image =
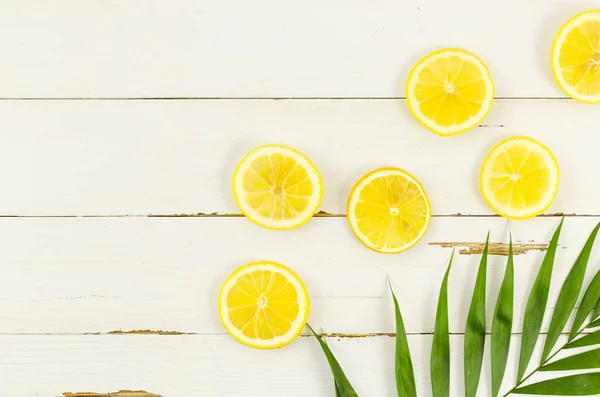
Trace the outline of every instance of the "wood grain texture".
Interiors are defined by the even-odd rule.
[[[483,159],[496,142],[510,136],[524,134],[540,140],[553,150],[560,164],[562,180],[557,198],[549,211],[556,212],[599,215],[600,186],[594,173],[600,166],[596,145],[589,144],[591,137],[596,135],[599,116],[596,108],[569,101],[497,101],[483,127],[456,137],[443,139],[419,126],[407,110],[404,102],[397,100],[225,101],[50,101],[0,102],[0,129],[5,131],[0,151],[0,167],[4,190],[0,200],[0,215],[86,215],[240,213],[232,197],[231,178],[239,159],[256,146],[271,143],[287,144],[300,150],[311,158],[323,173],[325,194],[321,209],[329,213],[344,213],[349,190],[363,174],[375,168],[390,165],[404,168],[421,180],[431,200],[434,214],[493,214],[480,195],[478,177]]]
[[[282,349],[259,351],[242,346],[227,335],[193,335],[169,337],[138,335],[121,338],[101,336],[66,335],[10,336],[0,336],[0,378],[3,392],[12,397],[31,397],[36,396],[61,397],[66,390],[117,390],[127,388],[139,388],[164,397],[185,397],[189,396],[252,397],[276,396],[297,397],[330,397],[334,395],[332,377],[322,352],[313,338],[303,337]],[[393,371],[394,339],[387,336],[363,339],[328,338],[328,343],[360,396],[396,397]],[[429,356],[432,337],[428,335],[409,335],[408,340],[414,366],[418,396],[431,396],[429,374]],[[451,335],[451,396],[462,395],[462,336]],[[479,395],[490,396],[489,350],[486,350]],[[517,349],[512,349],[508,362],[503,391],[515,382]],[[519,346],[520,336],[512,336],[511,341],[512,346]],[[534,375],[532,381],[542,380],[550,374]],[[534,356],[539,357],[540,344]],[[36,374],[35,382],[31,381],[32,373]]]
[[[315,0],[292,4],[271,0],[244,2],[229,0],[216,2],[177,0],[168,2],[136,0],[126,2],[89,0],[78,1],[75,6],[71,0],[47,2],[36,0],[25,6],[10,0],[3,0],[0,21],[0,45],[4,52],[0,85],[3,97],[387,97],[404,96],[404,82],[411,68],[422,56],[441,47],[463,47],[477,53],[488,63],[496,84],[498,96],[542,97],[564,97],[553,81],[549,61],[551,44],[561,25],[572,16],[594,5],[561,0],[483,2],[475,0],[439,1],[406,0],[402,1],[332,0],[325,3]]]
[[[435,218],[424,240],[414,248],[402,255],[379,255],[368,250],[355,239],[343,218],[318,218],[296,231],[275,232],[260,228],[241,218],[6,218],[0,223],[3,246],[0,264],[0,333],[105,333],[113,331],[149,331],[167,333],[224,334],[216,308],[219,288],[228,275],[239,266],[254,260],[273,260],[288,265],[305,281],[312,300],[311,325],[332,333],[371,333],[394,332],[392,305],[386,282],[388,274],[394,282],[408,333],[432,333],[436,300],[451,249],[429,245],[433,241],[476,241],[484,238],[490,229],[492,241],[507,241],[509,225],[515,241],[547,242],[559,218],[539,218],[525,222],[510,222],[501,218]],[[458,254],[449,281],[450,332],[463,332],[479,256]],[[596,217],[574,217],[566,220],[558,251],[549,304],[552,308],[559,288],[589,232],[600,219]],[[538,250],[515,257],[515,332],[519,332],[526,298],[544,253]],[[491,256],[489,261],[488,298],[487,312],[491,316],[506,263],[505,256]],[[600,264],[600,252],[593,251],[588,280]]]

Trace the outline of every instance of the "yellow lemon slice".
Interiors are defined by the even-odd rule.
[[[398,168],[381,168],[368,173],[359,180],[353,188],[350,194],[347,205],[347,218],[353,232],[359,240],[369,248],[378,252],[391,254],[405,251],[417,243],[424,235],[429,225],[431,216],[431,207],[427,196],[422,186],[413,176]]]
[[[600,10],[583,12],[570,20],[561,28],[553,44],[551,59],[553,74],[558,84],[565,93],[574,99],[588,103],[600,103]]]
[[[549,208],[557,192],[559,181],[559,168],[555,157],[547,147],[538,142],[526,137],[514,137],[498,143],[490,152],[484,162],[480,176],[480,186],[483,197],[490,207],[497,213],[510,219],[525,219],[541,214]]]
[[[318,170],[307,157],[295,150],[288,147],[276,145],[269,145],[256,148],[245,157],[239,164],[233,176],[233,188],[235,199],[239,207],[246,217],[258,225],[272,229],[290,229],[303,225],[316,213],[321,202],[323,193],[322,180]]]
[[[476,56],[466,51],[459,49],[443,49],[429,55],[420,60],[410,73],[406,88],[406,95],[409,108],[414,116],[423,126],[440,135],[445,136],[455,135],[466,131],[478,125],[485,117],[490,110],[494,95],[494,85],[488,69],[484,63]]]
[[[307,291],[301,280],[288,268],[280,264],[272,262],[255,262],[241,267],[231,274],[221,288],[219,299],[219,311],[224,327],[234,338],[244,345],[256,348],[267,349],[276,348],[290,343],[300,334],[306,323],[309,311],[309,299]]]

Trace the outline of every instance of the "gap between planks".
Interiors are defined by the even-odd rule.
[[[75,333],[0,333],[0,337],[3,336],[112,336],[143,335],[166,336],[227,336],[230,334],[224,333],[200,333],[176,331],[158,330],[131,330],[127,331],[119,330],[113,330],[115,331],[103,332]],[[371,333],[327,333],[322,332],[317,335],[327,338],[352,339],[383,337],[395,337],[396,333],[375,332]],[[434,332],[407,332],[406,336],[432,336]],[[298,336],[302,338],[311,338],[314,336],[309,333],[303,333]],[[460,336],[464,336],[464,333],[456,332],[450,332],[449,335]],[[522,335],[522,332],[514,332],[510,335],[517,336]],[[570,332],[563,332],[561,335],[567,336]],[[547,335],[547,332],[540,332],[540,335]],[[486,335],[491,335],[491,332],[486,332]],[[586,334],[591,332],[584,332],[581,334]]]
[[[276,101],[281,100],[371,100],[406,100],[406,96],[392,97],[383,96],[379,97],[362,97],[358,96],[354,97],[288,97],[204,97],[200,96],[178,97],[173,97],[1,97],[0,101],[166,101],[171,100],[175,101],[204,100],[272,100]],[[562,100],[560,101],[573,100],[569,97],[537,97],[533,96],[515,97],[495,97],[494,100]]]
[[[244,214],[237,213],[201,212],[196,213],[153,214],[94,214],[72,215],[16,215],[0,214],[0,218],[183,218],[243,218]],[[435,214],[431,216],[434,218],[443,218],[458,217],[469,218],[497,218],[501,215],[493,214],[472,214],[454,213],[452,214]],[[540,217],[600,217],[600,214],[553,213],[537,215]],[[316,218],[345,218],[347,214],[341,213],[331,213],[324,211],[320,211],[313,216]]]
[[[216,212],[208,213],[198,212],[200,213],[176,214],[145,214],[97,215],[0,215],[0,218],[92,218],[243,218],[244,214],[232,213],[220,213]],[[441,242],[429,242],[429,246],[437,246],[443,248],[459,248],[458,253],[462,255],[478,255],[482,253],[485,246],[484,242],[450,241],[443,241]],[[513,254],[518,255],[526,254],[531,251],[545,251],[549,245],[545,243],[523,242],[513,242]],[[509,248],[508,244],[499,242],[490,242],[488,254],[493,255],[507,256]],[[439,215],[432,215],[433,218],[496,218],[500,215],[471,214],[467,214],[455,213],[457,214]],[[540,217],[598,217],[598,215],[582,214],[549,213],[540,215]],[[331,213],[324,211],[320,211],[313,216],[316,218],[346,218],[346,214],[340,213]]]

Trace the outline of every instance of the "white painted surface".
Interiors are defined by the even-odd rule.
[[[501,218],[446,215],[492,215],[479,195],[477,177],[482,159],[495,142],[512,135],[525,134],[548,144],[559,160],[563,180],[551,212],[585,215],[566,218],[549,305],[591,228],[600,220],[597,139],[600,116],[598,108],[563,99],[549,72],[550,43],[562,22],[592,5],[563,0],[451,1],[307,1],[296,4],[271,0],[210,2],[205,0],[141,1],[58,0],[53,2],[0,0],[0,160],[0,215],[0,233],[0,397],[56,397],[67,391],[113,392],[122,389],[142,389],[168,397],[210,397],[333,396],[331,375],[316,341],[305,336],[283,349],[267,352],[244,348],[223,332],[215,309],[219,285],[235,267],[254,260],[269,259],[288,264],[305,280],[312,298],[311,324],[329,333],[376,334],[394,331],[387,276],[393,280],[404,315],[421,396],[430,395],[428,367],[434,311],[439,287],[451,250],[430,243],[482,240],[489,229],[494,241],[507,241],[509,225],[516,241],[546,243],[559,220],[558,216],[511,223]],[[317,164],[325,179],[324,211],[342,215],[349,189],[362,174],[378,166],[395,165],[409,170],[423,182],[437,214],[425,239],[411,251],[397,256],[378,255],[361,246],[350,233],[343,217],[317,218],[295,231],[273,232],[258,228],[240,217],[146,218],[148,214],[237,214],[229,183],[238,160],[253,147],[267,143],[287,144],[301,150]],[[496,84],[497,99],[482,126],[461,136],[444,139],[424,130],[409,114],[402,99],[370,99],[404,97],[404,80],[418,58],[441,46],[460,46],[477,53],[488,63]],[[329,341],[361,396],[395,396],[392,366],[393,339],[383,335]],[[462,333],[479,256],[459,255],[450,280],[450,322],[453,354],[452,395],[462,395]],[[515,333],[520,332],[524,301],[544,253],[534,251],[516,257]],[[488,311],[490,317],[507,258],[490,257]],[[184,331],[193,335],[105,335],[112,330]],[[593,253],[587,280],[600,268],[600,252]],[[507,372],[507,385],[516,374],[515,348]],[[488,361],[479,395],[489,395]],[[84,98],[155,98],[150,100],[88,100]],[[194,97],[212,100],[156,100]],[[276,100],[272,97],[322,99]]]
[[[18,395],[59,397],[66,390],[101,390],[105,392],[134,388],[167,396],[218,396],[227,397],[248,396],[252,397],[267,396],[303,397],[308,396],[334,396],[331,372],[317,343],[311,338],[302,337],[286,348],[270,351],[254,350],[232,342],[228,335],[186,335],[180,336],[134,335],[121,336],[115,335],[92,336],[86,335],[43,335],[29,336],[7,335],[0,337],[0,375],[3,391],[12,396]],[[386,336],[363,338],[330,338],[328,342],[360,396],[396,397],[393,371],[394,339]],[[429,360],[432,335],[408,336],[415,373],[418,395],[430,395]],[[463,372],[463,336],[453,335],[451,339],[451,396],[462,396]],[[480,396],[490,396],[489,348],[485,353],[479,392]],[[503,391],[507,391],[514,382],[519,351],[513,349],[509,358]],[[512,336],[511,346],[519,346],[521,336]],[[532,383],[549,376],[542,374],[531,378]],[[538,358],[543,345],[539,343],[534,358]],[[35,382],[30,378],[36,373]]]
[[[318,218],[298,230],[283,232],[260,229],[243,218],[54,218],[2,219],[0,230],[4,247],[0,267],[0,333],[86,333],[119,330],[169,330],[207,334],[225,334],[216,309],[219,289],[228,275],[239,266],[255,260],[273,260],[289,266],[304,280],[313,302],[309,322],[327,332],[356,333],[394,332],[393,312],[386,278],[392,278],[403,311],[408,333],[432,333],[439,286],[452,250],[431,244],[442,242],[483,241],[489,229],[493,241],[508,241],[508,221],[501,218],[433,218],[429,232],[417,246],[403,255],[380,255],[365,249],[352,234],[344,218]],[[450,279],[450,332],[463,332],[480,255],[457,255]],[[554,302],[562,282],[590,231],[600,219],[596,217],[566,218],[557,256],[550,306]],[[515,257],[515,332],[520,332],[526,297],[545,253],[532,251]],[[559,218],[548,217],[510,224],[515,241],[546,242],[559,222]],[[489,263],[489,286],[488,316],[492,315],[498,288],[503,278],[506,256],[491,256]],[[600,269],[599,253],[591,262],[588,278]]]
[[[416,248],[401,256],[380,256],[362,247],[349,232],[344,218],[317,218],[303,228],[286,233],[263,230],[240,218],[4,218],[0,224],[4,247],[0,271],[4,275],[0,283],[0,350],[4,354],[0,361],[11,396],[35,396],[34,391],[45,390],[41,395],[58,395],[58,391],[140,389],[169,396],[204,395],[235,396],[245,389],[247,396],[280,395],[287,386],[291,395],[330,396],[329,375],[315,341],[306,337],[276,352],[257,352],[239,345],[223,331],[216,310],[216,297],[221,283],[232,270],[248,261],[265,258],[279,261],[292,267],[305,280],[313,300],[310,324],[331,333],[371,333],[394,332],[393,313],[386,283],[387,274],[393,280],[411,339],[420,387],[426,396],[428,388],[427,366],[437,293],[450,251],[428,243],[456,241],[481,241],[489,228],[494,242],[506,240],[509,222],[501,218],[442,217],[433,219],[430,232]],[[393,396],[390,361],[393,353],[392,338],[383,336],[351,339],[333,345],[362,395]],[[479,256],[458,254],[450,281],[450,332],[462,333]],[[567,217],[557,256],[550,305],[554,302],[562,280],[598,217]],[[525,299],[543,253],[534,251],[516,257],[516,300],[514,333],[520,331]],[[548,217],[510,224],[514,239],[538,242],[546,241],[560,218]],[[489,318],[503,273],[506,257],[492,256],[489,265]],[[86,335],[82,334],[146,329],[195,333],[181,336],[134,335]],[[455,369],[461,369],[461,336],[454,337]],[[32,371],[45,373],[34,383],[22,382]],[[459,393],[463,375],[454,375],[454,390]],[[589,277],[599,269],[597,255],[590,265]],[[514,376],[514,362],[507,376]],[[485,379],[481,387],[485,390],[489,382]]]
[[[549,212],[599,214],[600,188],[596,172],[600,167],[597,145],[590,143],[598,133],[599,113],[597,108],[566,100],[497,100],[485,122],[486,126],[456,137],[441,138],[418,125],[401,100],[217,100],[210,101],[0,101],[0,130],[5,132],[0,149],[0,173],[4,188],[0,200],[0,213],[11,215],[76,215],[238,213],[231,190],[231,179],[236,165],[246,153],[258,145],[277,143],[289,145],[303,152],[317,165],[323,176],[325,193],[321,209],[331,213],[344,213],[349,190],[363,174],[375,168],[393,165],[409,170],[422,182],[431,200],[434,214],[492,214],[479,193],[478,176],[483,159],[496,142],[510,136],[525,134],[541,141],[553,150],[559,162],[562,180],[556,200]]]
[[[585,9],[594,7],[594,3],[574,3],[570,0],[545,0],[486,2],[476,0],[436,1],[408,0],[381,0],[375,3],[367,0],[310,0],[299,3],[264,0],[251,1],[225,0],[216,2],[196,0],[151,1],[61,0],[53,1],[33,0],[24,5],[13,0],[2,0],[0,4],[0,46],[3,50],[0,85],[4,97],[259,97],[403,97],[404,82],[413,64],[422,56],[441,47],[463,47],[480,55],[489,65],[500,96],[564,97],[553,81],[549,61],[551,44],[561,25],[572,16]]]
[[[317,343],[310,338],[301,338],[284,349],[269,351],[254,350],[232,342],[229,336],[158,336],[154,335],[98,336],[0,336],[0,347],[4,353],[0,356],[0,378],[6,395],[34,395],[58,397],[65,391],[84,390],[111,391],[134,388],[169,396],[221,396],[225,397],[254,396],[334,396],[331,373]],[[393,368],[389,364],[393,362],[393,337],[377,338],[330,340],[331,347],[344,364],[360,395],[389,397],[394,396]],[[428,383],[426,365],[431,336],[411,338],[421,390],[426,391]],[[462,368],[459,363],[460,353],[455,355],[456,380],[463,379],[457,375]],[[455,352],[459,353],[461,338],[453,338]],[[34,382],[30,381],[32,373],[38,374]],[[456,382],[455,390],[460,391],[460,382]]]

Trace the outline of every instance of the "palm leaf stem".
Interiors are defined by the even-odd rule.
[[[527,380],[536,373],[543,367],[550,362],[552,358],[553,358],[569,344],[569,340],[553,353],[541,364],[537,367],[520,381],[511,389],[507,393],[502,396],[506,397],[509,395],[522,385]],[[574,335],[573,339],[580,335],[589,326],[589,322],[587,325],[580,330]]]

